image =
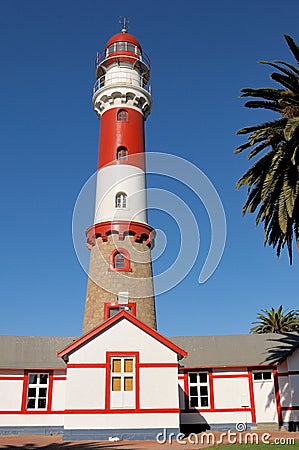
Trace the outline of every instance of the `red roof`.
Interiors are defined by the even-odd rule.
[[[110,38],[106,45],[106,48],[110,46],[112,44],[116,42],[129,42],[137,46],[141,49],[141,46],[138,40],[132,35],[128,33],[122,33],[122,32],[116,34]]]
[[[84,335],[62,350],[57,353],[57,357],[62,357],[73,352],[85,344],[89,341],[103,332],[107,329],[111,327],[116,323],[124,319],[128,320],[130,322],[157,340],[161,343],[175,352],[181,356],[185,357],[189,354],[184,350],[159,333],[146,325],[134,316],[126,311],[121,311]]]

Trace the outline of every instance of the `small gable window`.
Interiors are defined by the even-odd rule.
[[[125,193],[121,192],[119,193],[117,193],[115,199],[115,207],[118,208],[126,208],[127,206],[127,195]]]
[[[117,115],[117,121],[122,121],[126,122],[128,119],[128,114],[127,110],[118,110]]]
[[[117,160],[127,160],[127,149],[124,147],[119,147],[117,150]]]
[[[262,371],[258,371],[253,373],[253,377],[254,381],[271,381],[272,379],[272,375],[271,371],[267,371],[263,372]]]

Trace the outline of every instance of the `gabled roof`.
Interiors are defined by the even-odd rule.
[[[299,334],[295,333],[274,334],[270,333],[268,334],[255,334],[237,335],[215,336],[186,336],[170,337],[169,339],[177,345],[181,346],[188,351],[188,357],[180,364],[186,368],[215,367],[236,367],[268,365],[274,365],[280,363],[299,347]]]
[[[187,352],[170,340],[151,328],[146,325],[134,316],[126,311],[120,311],[115,315],[104,322],[100,325],[79,338],[74,342],[66,347],[62,350],[57,353],[57,356],[62,357],[71,353],[87,343],[89,341],[122,320],[127,320],[146,333],[182,357],[187,356]]]
[[[76,338],[70,337],[20,336],[2,336],[0,338],[0,368],[5,369],[50,369],[65,368],[65,364],[61,359],[57,358],[57,351],[61,348],[71,343]]]

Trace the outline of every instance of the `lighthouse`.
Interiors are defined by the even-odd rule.
[[[104,50],[96,55],[96,82],[94,87],[92,101],[93,107],[100,121],[100,130],[94,223],[86,231],[87,245],[90,250],[90,260],[83,328],[84,334],[118,312],[124,310],[132,314],[152,328],[156,330],[156,319],[151,256],[155,234],[154,230],[147,222],[144,123],[151,110],[152,100],[149,82],[150,78],[150,60],[143,51],[139,42],[134,36],[128,33],[125,23],[123,29],[109,40]]]

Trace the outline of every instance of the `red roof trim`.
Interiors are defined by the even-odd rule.
[[[140,329],[154,338],[164,345],[180,355],[185,357],[189,354],[186,351],[179,347],[168,339],[142,322],[131,314],[125,311],[121,311],[114,316],[110,318],[97,327],[87,333],[68,346],[57,353],[57,357],[62,357],[72,352],[93,338],[112,326],[116,323],[123,319],[125,319],[132,323]]]

